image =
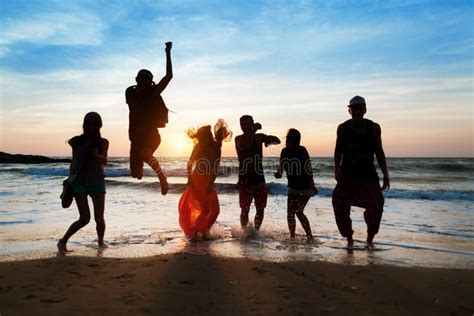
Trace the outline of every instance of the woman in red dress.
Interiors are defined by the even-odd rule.
[[[187,168],[188,172],[188,185],[179,202],[179,223],[185,234],[190,240],[200,240],[209,238],[209,232],[211,227],[214,223],[220,211],[218,199],[214,184],[218,171],[220,161],[222,141],[230,141],[232,134],[224,120],[219,120],[214,127],[214,135],[213,137],[210,125],[200,127],[197,131],[193,130],[189,130],[187,134],[195,143]]]

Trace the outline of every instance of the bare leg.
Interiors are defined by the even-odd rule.
[[[309,221],[301,209],[301,211],[296,212],[296,215],[298,218],[302,226],[305,231],[307,239],[307,242],[310,243],[313,241],[313,237]]]
[[[313,237],[309,221],[304,213],[304,209],[310,197],[308,196],[298,196],[296,200],[296,202],[297,200],[295,212],[296,210],[296,215],[298,218],[306,234],[308,244],[309,243],[313,242]]]
[[[249,211],[250,211],[249,207],[247,208],[243,208],[241,209],[240,220],[241,225],[243,228],[247,226],[249,219]]]
[[[107,247],[103,240],[106,226],[104,217],[105,201],[105,193],[100,193],[95,195],[92,198],[94,209],[94,217],[96,224],[96,228],[98,239],[98,243],[99,247],[107,248],[105,247]]]
[[[149,166],[154,170],[158,177],[160,181],[161,191],[162,195],[166,195],[169,189],[169,184],[168,186],[167,178],[161,168],[159,161],[154,157],[152,152],[148,149],[144,149],[142,152],[142,156],[144,161],[146,161]]]
[[[295,211],[294,198],[292,195],[288,195],[287,204],[287,218],[288,226],[290,234],[290,238],[295,238],[296,223],[295,216]]]
[[[347,242],[347,246],[348,248],[352,248],[354,245],[354,243],[352,235],[347,237],[346,236]]]
[[[263,221],[264,215],[264,211],[266,206],[267,196],[268,192],[267,191],[266,185],[260,185],[252,189],[254,190],[253,191],[254,198],[255,202],[256,212],[254,223],[255,221],[255,226],[256,230],[259,230]]]
[[[255,229],[258,230],[259,230],[261,225],[263,221],[264,215],[264,208],[257,208],[255,217],[254,221],[255,225]]]
[[[366,247],[369,249],[374,249],[375,247],[373,243],[373,240],[375,235],[373,234],[368,234],[367,237],[366,243]]]
[[[80,229],[88,224],[90,220],[90,211],[87,198],[87,194],[83,193],[76,193],[74,197],[75,198],[79,213],[80,216],[78,220],[71,224],[71,225],[65,234],[62,239],[60,239],[57,245],[59,253],[63,255],[68,251],[66,247],[67,242],[71,236],[77,232]]]

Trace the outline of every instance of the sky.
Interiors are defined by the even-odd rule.
[[[157,82],[165,73],[164,42],[173,41],[172,54],[174,77],[162,95],[171,111],[167,127],[160,130],[162,141],[156,156],[188,156],[193,145],[185,136],[186,129],[214,123],[221,118],[227,121],[236,136],[240,134],[239,117],[248,113],[264,126],[260,132],[284,138],[288,128],[297,128],[302,133],[302,143],[313,156],[332,156],[338,124],[350,118],[347,109],[348,100],[357,94],[366,98],[368,118],[381,124],[384,150],[388,157],[474,157],[473,136],[474,5],[472,1],[419,1],[415,0],[357,1],[109,1],[1,1],[0,9],[0,151],[51,156],[71,155],[66,140],[81,133],[83,116],[90,111],[98,111],[103,119],[102,135],[110,140],[109,156],[127,156],[129,152],[128,127],[128,109],[124,96],[125,89],[133,84],[137,70],[144,68],[151,70]],[[223,145],[223,156],[236,156],[233,141]],[[274,146],[264,150],[267,156],[278,156],[282,146]]]

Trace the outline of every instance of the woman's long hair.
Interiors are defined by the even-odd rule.
[[[223,119],[219,119],[215,125],[213,129],[214,129],[214,137],[212,133],[211,125],[206,125],[201,127],[196,130],[195,128],[189,129],[186,132],[187,136],[192,139],[195,145],[201,141],[205,139],[211,140],[215,142],[220,144],[224,141],[226,142],[230,142],[232,138],[232,132],[229,128],[227,124]]]
[[[211,129],[211,125],[206,125],[201,127],[196,130],[195,128],[189,129],[186,132],[187,136],[193,141],[195,145],[205,140],[214,141],[214,140]]]
[[[73,147],[82,144],[89,139],[91,140],[91,147],[96,147],[101,154],[103,149],[102,146],[100,129],[102,126],[102,120],[100,116],[97,112],[90,112],[85,115],[83,122],[83,133],[70,139],[69,139],[68,143]],[[92,134],[88,133],[86,126],[91,122],[96,123],[98,126],[97,132]]]

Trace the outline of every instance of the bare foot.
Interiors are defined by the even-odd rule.
[[[374,250],[375,248],[373,241],[375,234],[368,233],[367,236],[366,240],[365,247],[370,250]]]
[[[370,250],[374,250],[375,248],[375,246],[373,242],[371,241],[366,241],[365,245],[365,249],[366,248]]]
[[[108,245],[103,241],[99,242],[98,243],[98,247],[101,249],[107,249],[108,247]]]
[[[58,251],[58,255],[61,256],[65,256],[69,251],[67,250],[66,243],[62,242],[62,240],[59,240],[57,244]]]
[[[202,237],[200,233],[198,232],[196,232],[190,239],[191,242],[198,242],[202,241]]]
[[[352,236],[351,237],[347,237],[347,248],[353,248],[354,246],[354,242]]]
[[[211,235],[209,230],[207,230],[203,235],[202,239],[205,241],[211,240]]]
[[[307,238],[306,242],[309,244],[312,244],[314,241],[314,239],[312,235],[308,235]]]
[[[161,179],[160,177],[160,183],[161,191],[162,195],[166,195],[169,189],[169,185],[167,181],[166,177],[162,177]]]

